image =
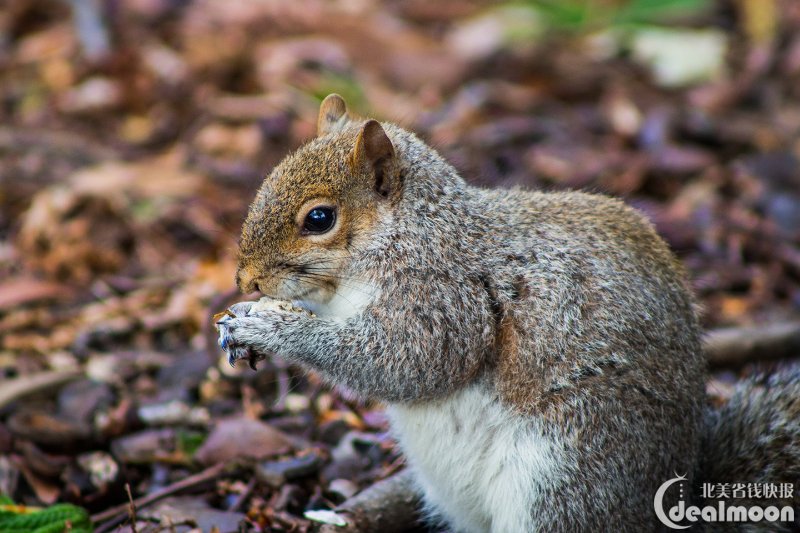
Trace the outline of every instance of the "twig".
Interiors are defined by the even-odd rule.
[[[243,492],[239,494],[235,501],[229,506],[228,511],[232,512],[236,512],[240,511],[246,501],[252,494],[256,486],[256,478],[252,477],[245,488]]]
[[[35,374],[21,376],[5,382],[0,390],[0,408],[27,395],[58,387],[83,376],[83,372],[70,370],[68,371],[48,371]]]
[[[136,526],[136,506],[133,499],[129,483],[125,483],[125,489],[128,496],[129,502],[129,507],[128,512],[131,523],[131,529],[133,533],[138,533]]]
[[[783,358],[800,356],[800,322],[789,322],[753,327],[731,328],[714,330],[707,333],[704,342],[704,349],[711,365],[718,367],[737,367],[749,362],[757,360],[774,360]]]
[[[367,488],[360,493],[336,507],[335,512],[348,522],[347,526],[322,525],[318,529],[318,533],[399,533],[407,530],[420,518],[417,512],[420,501],[409,470],[405,470]]]
[[[103,524],[97,528],[94,533],[101,533],[109,530],[122,520],[132,505],[139,509],[143,508],[171,495],[187,490],[196,486],[216,479],[225,471],[226,463],[219,463],[196,474],[190,476],[152,493],[141,497],[131,502],[118,505],[100,513],[93,515],[91,519],[93,524]]]
[[[399,455],[396,459],[389,464],[382,468],[378,479],[385,479],[390,477],[396,474],[406,466],[406,461],[404,455]]]

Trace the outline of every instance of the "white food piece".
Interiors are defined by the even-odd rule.
[[[253,304],[247,314],[249,315],[255,313],[273,311],[296,312],[311,314],[308,310],[304,309],[293,304],[292,302],[283,300],[278,300],[267,297],[262,297],[261,299]]]
[[[343,527],[348,525],[347,521],[340,515],[333,511],[327,510],[312,510],[304,512],[304,517],[315,522]]]

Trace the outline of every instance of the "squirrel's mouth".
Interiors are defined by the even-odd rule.
[[[334,295],[337,289],[336,283],[332,280],[323,278],[307,279],[305,276],[298,278],[290,276],[278,283],[275,291],[278,298],[290,301],[297,302],[309,305],[323,305]]]
[[[308,306],[317,305],[311,297],[316,290],[313,288],[311,288],[293,296],[289,300],[297,303],[301,307],[311,310]]]

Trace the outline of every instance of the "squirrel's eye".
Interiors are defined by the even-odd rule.
[[[336,218],[336,213],[334,208],[330,207],[320,206],[313,209],[307,214],[302,228],[308,233],[315,234],[320,234],[329,231],[334,225]]]

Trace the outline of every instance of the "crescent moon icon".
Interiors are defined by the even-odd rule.
[[[686,529],[692,526],[686,525],[684,526],[676,524],[669,519],[663,508],[663,498],[669,487],[676,483],[688,479],[684,476],[678,476],[669,480],[660,486],[654,497],[654,509],[658,518],[663,524],[672,529]]]

